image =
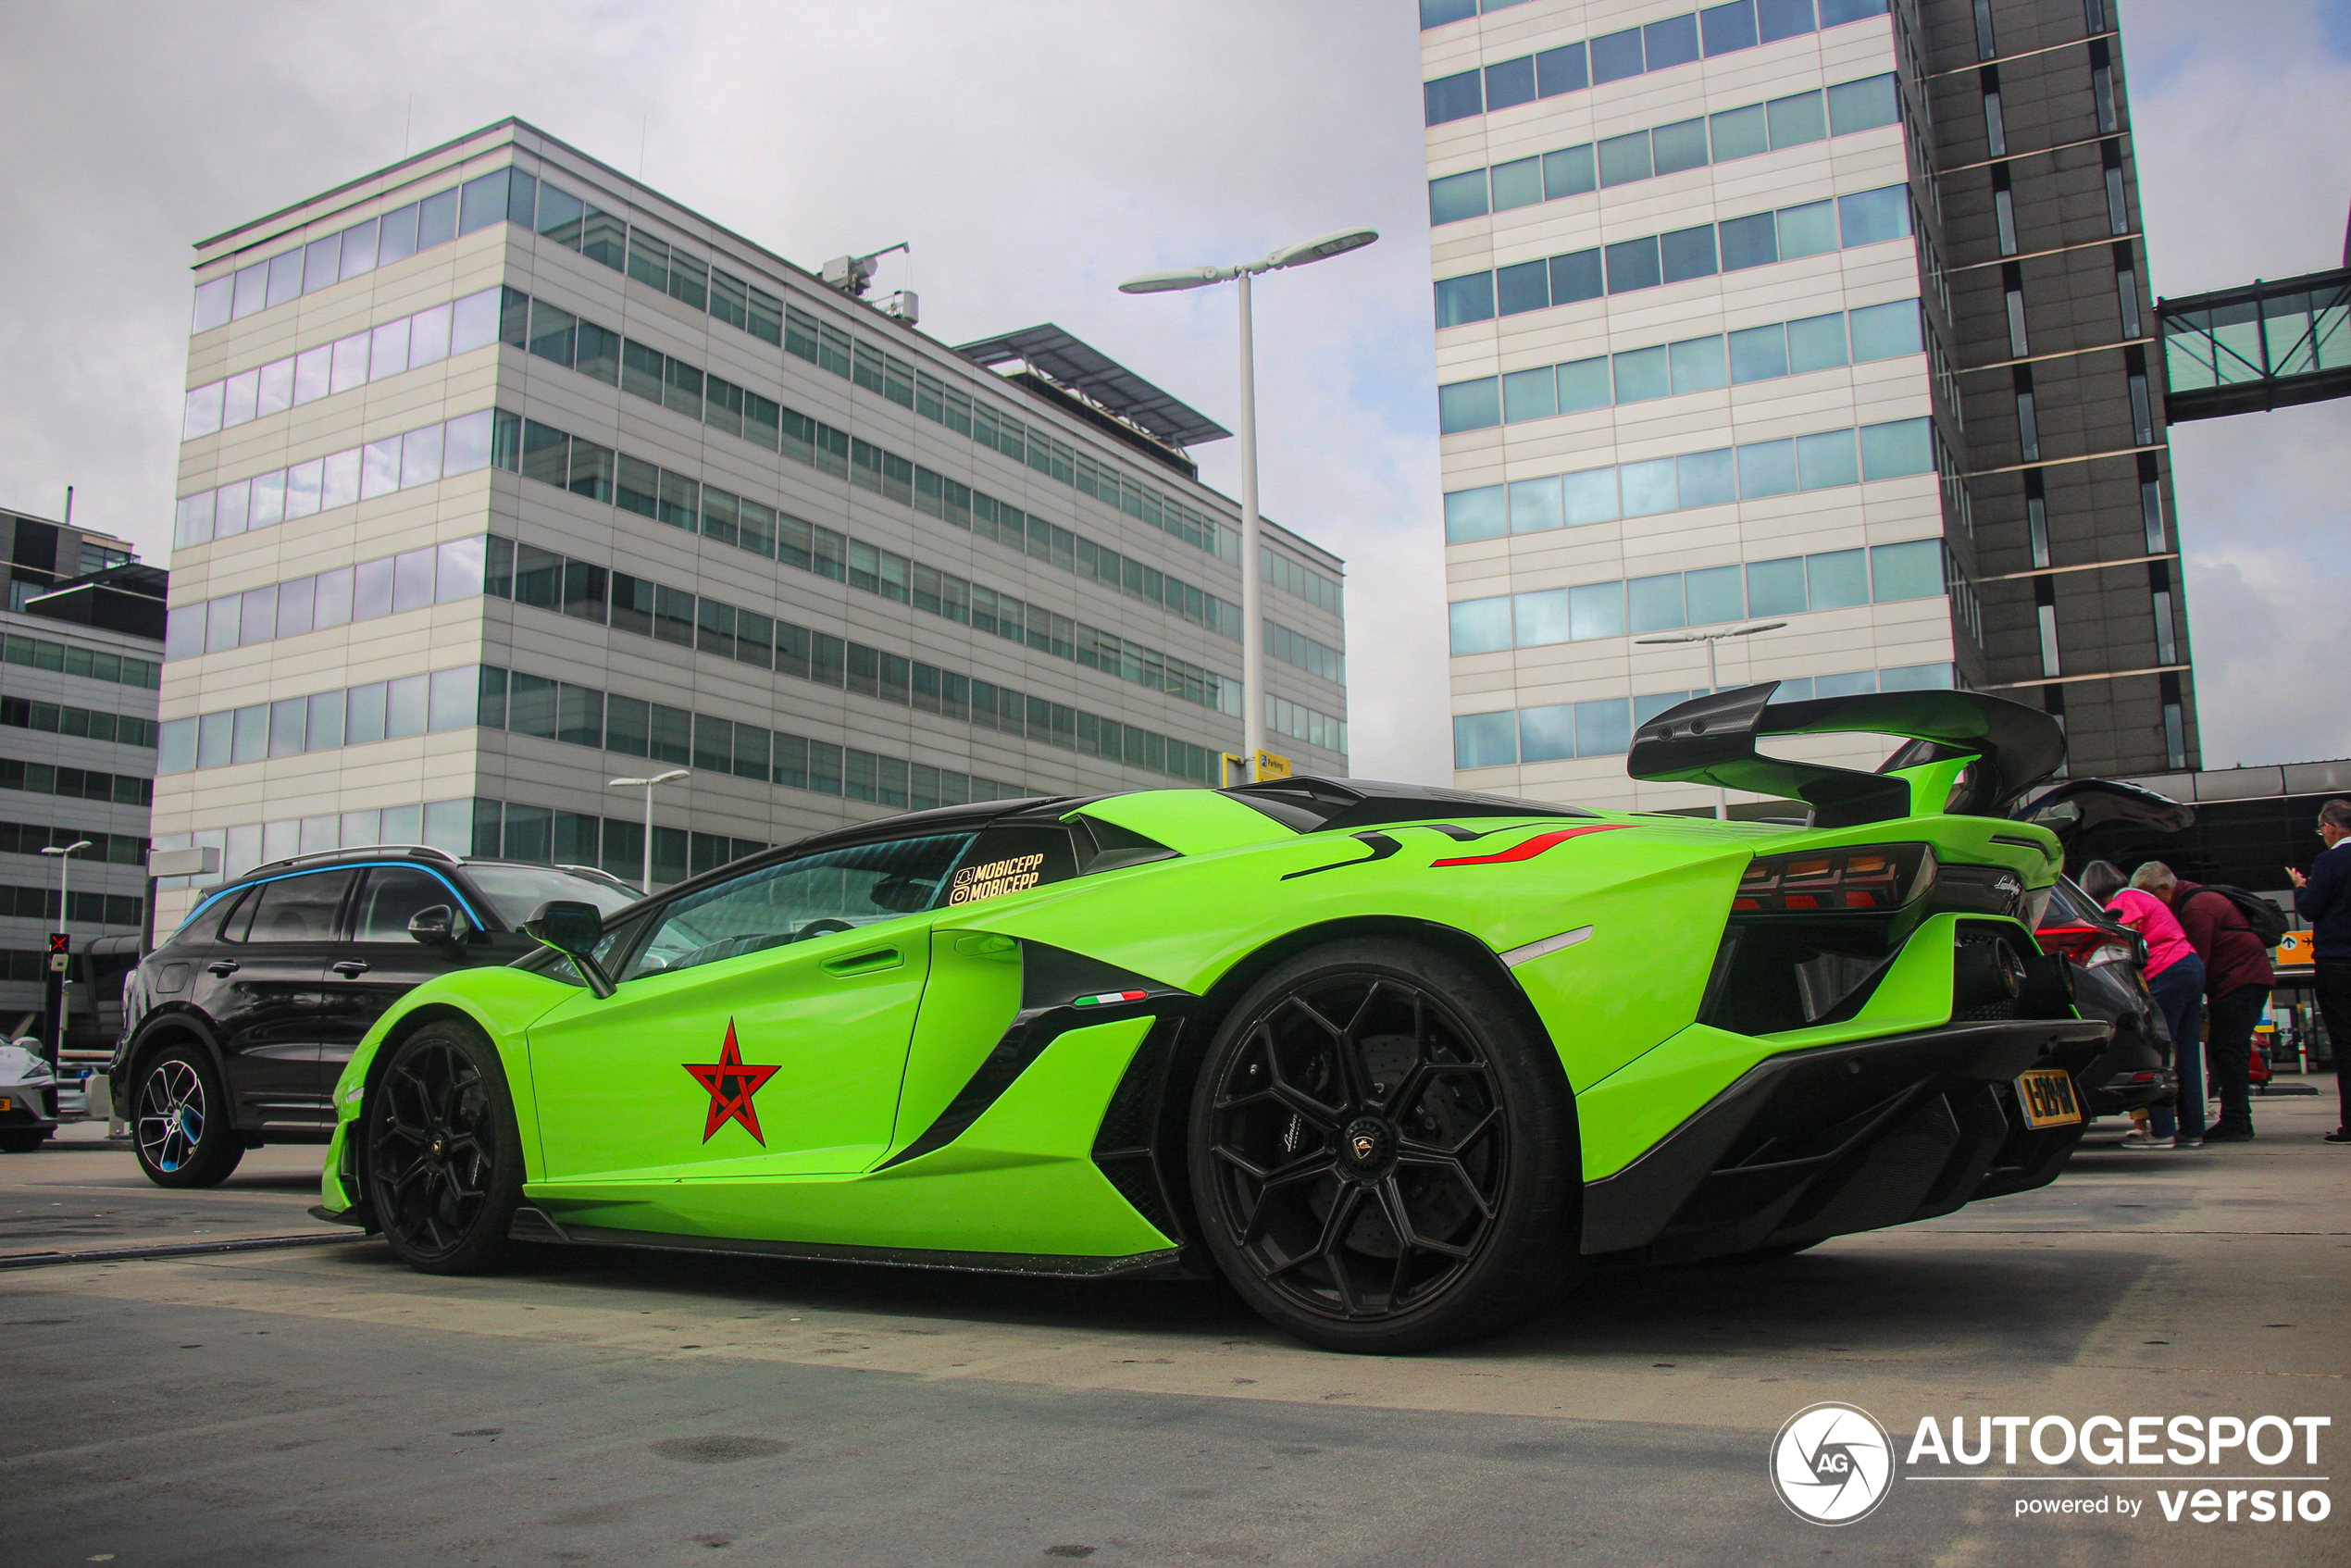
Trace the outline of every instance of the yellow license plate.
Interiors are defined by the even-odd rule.
[[[2016,1097],[2028,1128],[2036,1129],[2079,1124],[2083,1119],[2071,1075],[2060,1069],[2036,1069],[2024,1072],[2015,1081]]]

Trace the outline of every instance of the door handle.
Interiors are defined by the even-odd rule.
[[[828,974],[845,977],[899,967],[905,962],[901,952],[894,948],[882,948],[825,962],[822,966]]]
[[[368,970],[371,966],[364,961],[347,960],[338,962],[330,966],[334,972],[344,978],[354,978]]]
[[[219,960],[207,964],[207,972],[216,977],[225,977],[238,970],[241,966],[237,962],[229,960]]]

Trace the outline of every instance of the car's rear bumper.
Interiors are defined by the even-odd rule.
[[[2109,1024],[2069,1019],[1971,1023],[1780,1054],[1756,1064],[1624,1169],[1585,1188],[1583,1251],[1651,1261],[1691,1259],[1796,1244],[1932,1217],[1982,1198],[2029,1189],[2053,1180],[2083,1132],[2081,1125],[2031,1130],[2018,1110],[2012,1083],[2028,1067],[2059,1067],[2076,1074],[2106,1050]]]

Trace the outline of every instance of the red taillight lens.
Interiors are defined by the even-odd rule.
[[[2077,925],[2044,927],[2035,932],[2035,937],[2044,952],[2061,953],[2076,964],[2087,964],[2092,952],[2113,940],[2111,933],[2098,927]]]
[[[1733,913],[1754,914],[1849,912],[1896,909],[1920,895],[1933,878],[1934,861],[1925,845],[1894,845],[1759,858],[1745,872],[1733,900]]]

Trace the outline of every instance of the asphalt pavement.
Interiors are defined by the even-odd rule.
[[[1554,1311],[1508,1336],[1435,1356],[1361,1359],[1313,1351],[1268,1330],[1217,1285],[1057,1282],[602,1251],[549,1251],[497,1279],[439,1279],[406,1272],[375,1241],[10,1267],[32,1255],[310,1235],[318,1150],[262,1150],[211,1192],[164,1193],[87,1124],[37,1154],[0,1157],[0,1554],[9,1565],[538,1563],[1036,1564],[2018,1563],[2336,1564],[2351,1560],[2351,1151],[2317,1142],[2334,1119],[2331,1080],[2320,1097],[2257,1101],[2258,1142],[2174,1153],[2123,1152],[2103,1124],[2056,1186],[1772,1263],[1597,1272]],[[1941,1465],[1911,1455],[1920,1421],[2063,1415],[2074,1426],[2094,1417],[2322,1417],[2312,1465],[2038,1462]],[[1858,1405],[1889,1432],[1898,1466],[1873,1513],[1836,1529],[1806,1523],[1774,1494],[1767,1456],[1784,1422],[1827,1400]],[[2236,1522],[2197,1523],[2191,1485],[2245,1475],[2241,1490]],[[2300,1508],[2329,1517],[2254,1523],[2251,1493],[2289,1475]]]

